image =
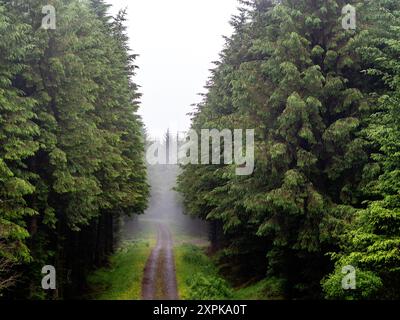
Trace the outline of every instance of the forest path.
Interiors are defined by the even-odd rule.
[[[145,267],[142,285],[142,300],[178,300],[179,298],[177,287],[176,272],[172,236],[168,227],[164,224],[158,222],[157,227],[157,243],[150,256]]]

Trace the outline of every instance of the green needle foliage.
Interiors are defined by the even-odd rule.
[[[207,92],[193,115],[192,129],[256,129],[255,170],[251,176],[235,175],[236,165],[186,165],[178,181],[188,213],[210,222],[210,238],[221,270],[237,287],[258,282],[274,289],[274,296],[292,299],[400,299],[400,100],[400,2],[396,0],[249,0],[241,2],[239,14],[230,20],[235,33],[228,39],[207,86]],[[132,79],[136,72],[135,57],[129,50],[124,11],[112,18],[107,12],[109,7],[103,0],[53,0],[57,16],[56,30],[41,29],[43,1],[38,0],[22,1],[0,0],[0,294],[7,298],[59,299],[80,296],[85,289],[87,274],[94,268],[104,266],[113,252],[122,218],[127,215],[142,214],[146,208],[149,190],[146,177],[143,125],[137,113],[140,95]],[[42,268],[51,264],[57,269],[57,290],[46,292],[41,289]],[[342,8],[350,2],[357,10],[357,30],[345,30],[342,26]],[[347,291],[342,286],[345,266],[353,266],[356,271],[356,289]]]
[[[14,262],[31,260],[25,241],[29,236],[25,221],[27,217],[38,215],[31,205],[26,201],[26,197],[33,194],[35,190],[32,180],[34,174],[28,170],[25,161],[38,151],[39,145],[36,140],[39,134],[39,127],[35,124],[36,116],[34,112],[36,101],[29,97],[21,90],[14,85],[18,75],[25,71],[28,67],[24,61],[32,47],[26,34],[30,31],[30,26],[19,22],[16,18],[9,14],[4,6],[0,4],[0,50],[1,54],[0,61],[0,214],[0,258]]]
[[[250,177],[239,177],[234,175],[234,166],[186,166],[178,182],[189,213],[211,221],[213,225],[211,239],[219,252],[222,270],[243,283],[268,277],[281,279],[285,285],[282,294],[287,298],[323,298],[324,294],[320,282],[335,268],[328,253],[347,251],[351,257],[339,262],[337,274],[324,285],[329,297],[342,290],[342,267],[348,265],[359,267],[361,285],[366,283],[366,293],[359,289],[350,294],[371,298],[373,287],[384,281],[391,285],[377,297],[392,299],[399,280],[398,268],[399,262],[398,190],[398,100],[398,34],[397,5],[395,1],[350,1],[357,10],[357,30],[345,30],[342,26],[342,9],[349,1],[332,0],[284,0],[277,4],[265,1],[243,1],[242,13],[233,19],[234,35],[229,38],[208,84],[208,91],[193,117],[193,128],[229,128],[256,128],[256,169]],[[382,198],[366,209],[367,201]],[[379,166],[385,173],[379,177]]]
[[[400,95],[399,68],[398,55],[400,51],[400,37],[398,32],[400,27],[400,7],[398,1],[375,1],[366,3],[364,8],[369,18],[368,23],[369,27],[357,37],[354,45],[357,46],[370,82],[381,83],[381,88],[373,93],[376,103],[372,114],[368,120],[368,126],[363,133],[374,147],[371,157],[371,163],[365,168],[365,194],[369,195],[366,199],[367,208],[357,213],[354,223],[348,227],[341,243],[342,251],[337,254],[333,254],[337,267],[335,271],[323,281],[324,290],[327,297],[333,299],[358,299],[362,298],[377,299],[400,299],[400,175],[400,152]],[[357,291],[346,291],[338,289],[338,284],[341,280],[341,268],[347,265],[352,265],[357,268]]]
[[[1,55],[0,90],[0,258],[21,264],[19,283],[10,294],[17,297],[46,298],[68,298],[84,290],[87,271],[105,263],[109,255],[113,252],[121,216],[144,213],[147,203],[148,188],[144,160],[144,147],[143,126],[137,114],[139,94],[136,86],[131,80],[135,73],[135,56],[128,51],[124,11],[114,18],[107,16],[107,7],[103,1],[53,1],[57,16],[56,30],[41,29],[43,1],[29,1],[29,11],[23,11],[21,5],[12,1],[0,1]],[[55,265],[57,272],[57,291],[47,296],[41,287],[41,268],[46,265]]]

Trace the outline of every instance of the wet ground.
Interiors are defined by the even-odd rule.
[[[143,300],[175,300],[179,299],[177,287],[176,272],[174,256],[172,235],[167,225],[162,223],[157,223],[157,243],[148,260],[145,268],[142,286],[142,296]]]

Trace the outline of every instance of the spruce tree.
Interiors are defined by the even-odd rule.
[[[327,298],[336,299],[399,299],[400,232],[399,169],[400,134],[399,93],[399,71],[398,55],[400,48],[399,44],[400,8],[398,1],[366,1],[359,10],[360,26],[367,25],[354,41],[353,47],[359,53],[365,72],[365,83],[376,85],[374,93],[371,98],[374,102],[371,115],[367,122],[369,126],[362,132],[371,145],[371,162],[365,167],[364,174],[363,193],[368,207],[358,212],[354,223],[348,226],[341,242],[342,250],[333,255],[337,270],[323,281],[324,290]],[[343,277],[342,268],[349,265],[355,268],[356,274],[356,290],[343,290],[341,283]]]
[[[12,151],[4,148],[4,162],[2,153],[2,177],[7,176],[6,186],[13,187],[15,193],[13,208],[18,210],[18,216],[13,218],[6,216],[15,230],[10,242],[11,246],[20,247],[19,254],[27,256],[29,247],[31,259],[24,265],[20,284],[14,292],[14,297],[46,298],[58,298],[71,297],[83,290],[87,273],[95,267],[103,265],[115,247],[120,216],[142,213],[146,206],[148,190],[143,152],[142,122],[137,115],[139,93],[131,78],[135,73],[134,56],[129,52],[123,13],[112,19],[107,14],[108,6],[102,1],[85,2],[61,0],[52,2],[56,9],[57,24],[55,30],[41,28],[43,2],[34,0],[29,2],[30,10],[21,15],[21,7],[7,0],[8,11],[18,24],[14,31],[5,17],[4,28],[11,31],[11,40],[3,39],[9,54],[4,55],[5,74],[9,80],[3,82],[11,106],[1,110],[1,121],[5,120],[4,147],[14,146]],[[57,272],[58,290],[48,295],[40,288],[41,270],[43,265],[55,265]],[[10,131],[14,125],[24,123],[14,134]],[[25,38],[19,35],[20,31],[25,31]],[[24,43],[29,39],[29,46]],[[27,246],[23,247],[25,238]]]
[[[16,264],[29,261],[31,257],[26,241],[29,236],[25,218],[37,215],[37,212],[25,198],[36,191],[32,183],[35,174],[28,171],[24,161],[34,155],[38,148],[38,144],[35,140],[39,134],[38,126],[34,123],[35,115],[33,111],[36,101],[28,96],[18,88],[21,79],[19,75],[26,70],[27,66],[24,62],[27,54],[32,48],[26,33],[30,30],[29,26],[21,23],[10,14],[4,5],[0,3],[0,141],[0,270],[0,292],[5,288],[13,284],[13,273]],[[13,271],[10,266],[14,266]]]
[[[284,288],[285,297],[321,297],[320,281],[332,265],[324,255],[331,250],[336,250],[346,220],[351,219],[354,214],[353,206],[360,206],[362,201],[358,187],[362,178],[362,170],[368,159],[365,140],[358,134],[363,127],[364,109],[367,103],[368,88],[360,86],[361,70],[357,56],[348,47],[355,35],[354,31],[342,29],[341,13],[346,1],[284,1],[274,6],[268,1],[254,1],[248,20],[228,44],[233,53],[223,58],[214,73],[206,100],[195,117],[194,125],[198,127],[233,128],[256,128],[256,169],[251,177],[235,177],[232,168],[187,168],[189,174],[198,181],[189,187],[185,173],[181,179],[189,210],[204,217],[221,220],[230,244],[228,253],[239,267],[245,270],[249,259],[236,259],[244,252],[248,253],[242,257],[267,255],[263,271],[270,277],[277,277]]]

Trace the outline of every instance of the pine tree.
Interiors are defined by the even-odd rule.
[[[364,170],[365,181],[364,186],[368,208],[358,212],[355,222],[349,226],[341,242],[343,250],[332,256],[336,262],[336,270],[323,283],[324,288],[327,298],[340,299],[399,299],[400,275],[400,244],[399,157],[400,145],[399,80],[399,65],[397,57],[400,49],[398,32],[400,25],[400,9],[398,1],[367,1],[360,10],[360,15],[368,26],[357,38],[354,43],[358,50],[366,71],[365,82],[378,84],[379,86],[374,95],[375,107],[364,133],[373,148],[371,156],[371,162]],[[343,277],[342,268],[348,265],[354,266],[356,273],[356,290],[343,290],[341,283]]]
[[[26,34],[29,30],[29,26],[18,22],[13,16],[9,14],[5,6],[0,3],[0,50],[1,54],[0,61],[0,266],[0,292],[14,283],[15,277],[12,273],[12,266],[20,263],[29,261],[31,257],[26,241],[29,235],[25,221],[27,217],[36,215],[37,211],[26,201],[26,197],[36,192],[32,182],[34,174],[28,171],[24,161],[36,153],[39,145],[35,140],[39,133],[38,126],[34,123],[35,115],[33,111],[36,101],[26,96],[18,87],[20,79],[18,75],[25,71],[27,67],[24,60],[31,46]]]
[[[5,17],[4,28],[11,31],[11,39],[4,38],[4,45],[10,53],[4,56],[5,76],[4,89],[11,87],[4,97],[10,100],[8,109],[1,110],[0,119],[8,124],[4,132],[4,161],[1,153],[1,177],[7,177],[5,186],[14,188],[15,196],[6,201],[15,201],[13,208],[19,215],[12,218],[6,215],[8,224],[13,223],[14,232],[10,237],[10,245],[20,248],[18,254],[32,257],[23,267],[23,275],[13,297],[45,298],[45,292],[40,288],[41,270],[44,265],[53,264],[57,269],[58,290],[46,298],[57,298],[72,297],[83,290],[87,273],[96,266],[102,266],[115,248],[120,216],[124,215],[141,214],[146,207],[148,191],[143,152],[144,147],[142,123],[137,114],[139,94],[131,78],[135,74],[134,55],[130,54],[124,21],[124,13],[119,14],[114,21],[107,13],[108,6],[102,1],[85,2],[61,0],[53,2],[57,16],[57,25],[55,30],[41,28],[43,2],[32,0],[28,12],[21,14],[21,8],[10,1],[7,5],[11,16],[20,23],[14,31]],[[23,30],[30,46],[24,45],[25,38],[19,35]],[[12,134],[11,129],[23,123],[22,127]],[[11,192],[4,189],[7,196]]]
[[[345,1],[284,1],[274,6],[268,1],[254,2],[248,17],[250,22],[242,24],[228,45],[231,52],[223,58],[213,76],[205,103],[200,106],[194,120],[194,128],[256,128],[256,168],[252,177],[235,177],[232,169],[189,167],[180,180],[190,212],[221,221],[230,244],[228,253],[231,257],[230,263],[246,270],[250,256],[268,255],[261,269],[270,277],[280,278],[285,285],[285,297],[321,297],[320,281],[332,265],[324,254],[336,249],[346,221],[353,218],[355,206],[361,206],[362,199],[358,187],[361,182],[363,166],[368,162],[367,143],[359,134],[363,124],[370,87],[362,85],[362,74],[357,55],[348,49],[356,32],[344,30],[340,22],[342,8],[346,5]]]

